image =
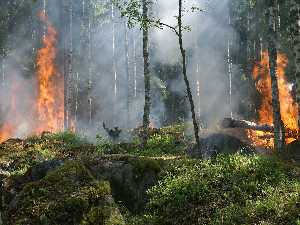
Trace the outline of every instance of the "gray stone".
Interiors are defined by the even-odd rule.
[[[59,167],[63,165],[65,163],[60,159],[56,159],[58,158],[46,161],[45,161],[41,163],[34,165],[32,169],[32,179],[34,182],[40,180],[46,176],[49,173],[55,170]]]

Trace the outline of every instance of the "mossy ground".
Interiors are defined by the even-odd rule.
[[[121,210],[128,224],[237,224],[300,224],[300,182],[299,184],[300,174],[299,168],[279,162],[277,158],[264,156],[244,157],[235,154],[228,157],[222,156],[212,159],[204,160],[192,159],[186,156],[181,156],[182,142],[177,145],[177,140],[182,137],[178,134],[180,129],[166,128],[150,135],[150,144],[147,152],[141,153],[137,151],[140,143],[111,143],[107,142],[105,146],[92,145],[84,141],[79,141],[69,133],[64,134],[61,141],[58,136],[51,138],[49,136],[28,138],[20,142],[11,143],[7,142],[0,145],[0,163],[7,162],[14,162],[10,168],[11,176],[4,182],[9,182],[19,190],[24,188],[20,205],[9,212],[11,216],[6,218],[7,212],[5,206],[2,217],[4,220],[8,218],[16,224],[49,224],[50,219],[56,220],[59,216],[66,216],[65,224],[74,224],[74,221],[82,220],[82,224],[94,224],[106,217],[115,207],[98,207],[96,202],[101,200],[101,194],[109,192],[109,185],[100,181],[96,181],[80,166],[74,166],[74,173],[70,174],[69,179],[56,179],[60,176],[51,175],[41,181],[30,183],[28,174],[26,176],[21,174],[30,173],[30,167],[41,160],[37,156],[40,152],[46,159],[57,158],[63,158],[67,161],[76,159],[88,167],[97,163],[102,159],[114,161],[126,161],[133,165],[135,173],[142,174],[149,169],[155,171],[159,180],[159,184],[148,192],[153,196],[147,207],[142,210],[142,214],[134,214],[121,206]],[[116,152],[126,149],[123,154],[115,155],[106,155],[98,149],[112,145]],[[107,224],[117,224],[121,221],[116,217],[116,221],[106,221]],[[70,191],[63,188],[59,184],[68,185]],[[12,215],[20,216],[17,222]],[[74,177],[79,180],[79,184],[73,181]],[[56,196],[60,201],[52,199],[51,196]],[[57,210],[61,212],[53,215],[51,213]],[[76,196],[77,201],[71,196]],[[296,149],[299,144],[295,143]],[[76,175],[77,170],[81,172]],[[54,191],[60,193],[55,195]],[[80,180],[83,176],[85,180]],[[100,191],[99,186],[103,187]]]
[[[4,224],[74,224],[78,223],[87,224],[94,224],[93,221],[98,221],[98,224],[106,224],[110,217],[112,208],[117,206],[114,205],[106,207],[100,204],[105,196],[110,194],[110,187],[108,182],[95,180],[80,162],[74,161],[70,161],[65,164],[53,172],[48,174],[44,179],[36,182],[27,183],[23,189],[19,204],[6,213]]]

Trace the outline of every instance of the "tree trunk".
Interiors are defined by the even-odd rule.
[[[227,40],[228,44],[227,49],[227,60],[228,66],[229,84],[229,102],[230,114],[231,118],[233,116],[232,109],[232,80],[231,63],[231,51],[230,47],[231,42],[230,33],[230,22],[231,24],[230,17],[230,13],[228,10],[228,21],[227,36]]]
[[[195,48],[196,64],[196,76],[197,90],[197,94],[198,106],[197,113],[198,121],[200,124],[201,120],[201,106],[200,89],[200,83],[199,68],[200,70],[198,55],[198,40],[197,36],[196,27],[195,28]]]
[[[184,79],[186,86],[187,90],[187,94],[189,99],[191,110],[193,123],[194,129],[194,133],[197,146],[198,154],[199,152],[199,157],[202,158],[202,156],[200,146],[199,131],[198,126],[196,120],[194,105],[192,96],[189,83],[187,76],[186,65],[186,58],[185,51],[183,47],[182,34],[182,20],[181,22],[182,14],[182,0],[179,0],[179,9],[178,22],[179,30],[178,34],[179,40],[179,44],[182,57],[183,71]]]
[[[284,127],[283,123],[281,119],[280,108],[279,95],[278,84],[277,61],[276,37],[276,7],[275,0],[267,0],[268,5],[267,6],[267,13],[268,31],[267,38],[268,42],[269,64],[271,81],[272,91],[272,100],[273,112],[274,134],[274,148],[280,148],[285,146],[285,134]]]
[[[133,63],[134,75],[134,102],[135,100],[134,108],[134,112],[138,111],[137,110],[138,105],[137,98],[137,71],[136,54],[136,42],[135,37],[136,39],[135,31],[133,31],[133,59],[134,65]],[[135,115],[137,115],[136,113]]]
[[[265,131],[270,132],[268,131],[273,132],[274,130],[274,126],[272,126],[265,124],[261,124],[249,121],[244,120],[240,120],[232,118],[224,118],[222,124],[224,128],[240,128],[256,130]]]
[[[127,128],[130,124],[130,103],[131,95],[131,85],[129,69],[129,61],[128,44],[128,38],[127,25],[126,16],[125,18],[125,44],[126,62],[126,66],[127,82],[128,82],[127,89]]]
[[[116,119],[117,107],[116,103],[117,99],[117,77],[116,70],[115,53],[115,45],[114,28],[114,6],[112,2],[111,7],[111,14],[112,32],[112,41],[113,59],[113,63],[114,81],[114,113],[113,124],[116,125]]]
[[[89,129],[91,129],[92,121],[92,115],[91,110],[92,112],[91,93],[91,47],[90,49],[91,43],[91,35],[90,10],[90,0],[88,0],[87,12],[88,16],[88,121]]]
[[[67,99],[68,104],[67,109],[67,128],[70,132],[71,128],[71,113],[72,95],[72,38],[73,40],[72,32],[73,16],[72,18],[73,10],[73,0],[71,0],[70,5],[70,32],[69,51],[69,73],[68,80]]]
[[[149,51],[148,44],[149,46],[148,39],[148,20],[147,22],[148,16],[148,11],[147,0],[143,0],[143,22],[142,26],[143,30],[143,48],[144,68],[144,74],[145,94],[145,102],[143,120],[143,129],[141,147],[141,151],[145,151],[147,147],[147,138],[149,121],[150,109],[151,104],[150,91],[150,70],[149,55]]]
[[[66,61],[67,53],[66,54],[67,48],[67,26],[67,7],[66,0],[63,0],[63,39],[63,49],[64,47],[63,54],[63,71],[64,89],[64,129],[68,129],[67,114],[67,100],[68,102],[67,95],[68,90],[67,73],[67,65]]]
[[[296,83],[295,81],[297,95],[298,111],[298,129],[300,126],[300,77],[300,14],[299,16],[300,10],[299,12],[300,6],[299,1],[295,0],[290,0],[290,15],[292,23],[291,26],[291,31],[293,39],[294,51],[295,62],[296,70],[295,77]]]

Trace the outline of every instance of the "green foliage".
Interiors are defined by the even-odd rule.
[[[154,170],[156,174],[160,171],[160,166],[157,160],[150,158],[142,157],[138,157],[140,158],[130,158],[129,161],[133,166],[133,172],[136,176],[137,175],[143,176],[144,173],[148,171]]]
[[[221,224],[221,220],[226,224],[252,224],[257,223],[278,224],[285,222],[291,224],[295,224],[300,221],[299,193],[300,189],[300,170],[297,168],[283,166],[277,162],[275,158],[268,157],[243,157],[236,154],[228,157],[222,155],[214,159],[209,159],[195,164],[178,167],[174,171],[169,172],[158,184],[147,192],[153,196],[149,204],[150,214],[154,215],[157,224]]]
[[[56,140],[57,141],[61,141],[64,143],[64,147],[70,147],[83,146],[88,144],[89,143],[86,136],[85,135],[81,135],[73,132],[67,131],[63,131],[65,132],[60,132],[53,134],[46,135],[45,137],[42,137],[42,140],[46,141],[47,140],[52,141]]]

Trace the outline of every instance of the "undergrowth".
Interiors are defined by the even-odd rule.
[[[276,159],[272,157],[252,156],[246,157],[236,154],[228,157],[221,155],[215,159],[209,159],[201,161],[197,164],[178,167],[173,172],[169,172],[158,184],[147,192],[153,196],[148,205],[148,215],[154,216],[154,224],[300,224],[300,170],[296,168],[279,163]]]

